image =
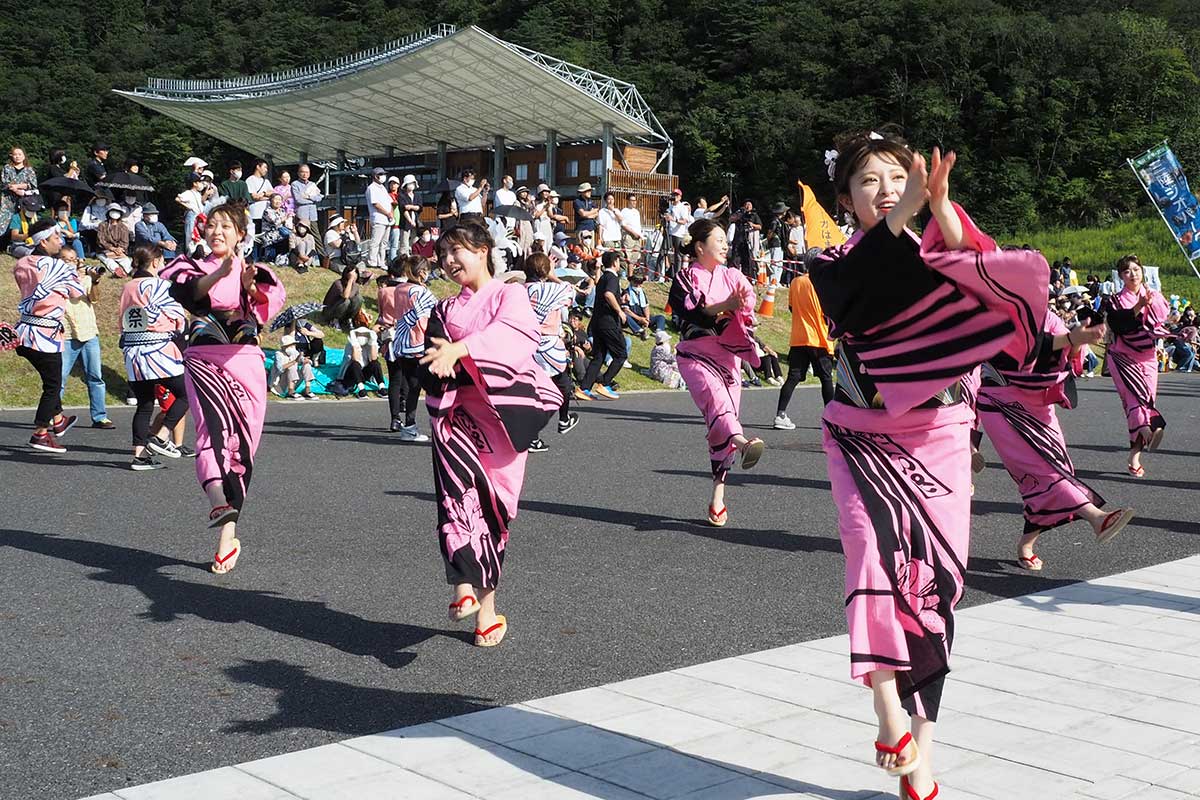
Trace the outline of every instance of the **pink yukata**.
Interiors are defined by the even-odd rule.
[[[449,585],[467,584],[480,589],[495,589],[499,584],[511,522],[516,516],[524,478],[527,449],[564,399],[535,358],[541,335],[525,287],[492,279],[477,292],[468,288],[439,302],[430,317],[427,333],[430,339],[435,337],[465,344],[469,353],[458,362],[454,379],[444,380],[422,368],[431,425],[439,539]]]
[[[282,309],[287,293],[275,274],[266,266],[258,263],[255,284],[264,297],[260,302],[248,295],[242,287],[240,274],[245,263],[240,256],[235,257],[232,272],[213,285],[205,297],[195,297],[195,282],[221,267],[221,260],[212,254],[200,261],[184,256],[176,258],[160,272],[160,277],[170,283],[170,294],[195,317],[188,329],[188,346],[183,356],[188,403],[196,423],[197,477],[203,489],[219,481],[227,504],[240,510],[245,500],[265,416],[267,392],[265,358],[258,344],[259,328]]]
[[[744,434],[739,418],[741,396],[740,359],[757,368],[761,362],[753,341],[754,315],[753,309],[754,289],[740,271],[718,264],[712,272],[693,262],[677,273],[670,288],[669,301],[680,323],[680,341],[676,349],[678,370],[706,423],[711,468],[715,482],[724,483],[736,455],[734,437]],[[714,317],[704,311],[708,306],[718,304],[739,293],[748,298],[747,305],[737,312]]]
[[[1070,330],[1056,314],[1048,313],[1043,328],[1044,333],[1037,361],[1031,370],[1015,370],[1013,361],[1002,353],[983,367],[983,383],[979,393],[979,415],[986,432],[1024,499],[1025,534],[1051,529],[1076,519],[1080,510],[1090,503],[1102,508],[1106,501],[1076,477],[1054,406],[1074,407],[1074,386],[1068,363],[1069,347],[1058,350],[1052,348],[1053,336],[1067,334]]]
[[[846,565],[846,602],[852,678],[868,683],[871,671],[894,670],[905,710],[932,721],[937,717],[954,634],[954,608],[962,594],[970,530],[970,437],[975,413],[963,399],[963,378],[997,353],[1007,352],[1022,369],[1032,365],[1047,304],[1049,268],[1041,254],[1029,251],[1002,251],[956,206],[970,250],[948,250],[935,219],[920,240],[907,231],[897,238],[884,222],[823,253],[812,265],[812,281],[838,343],[836,395],[824,412],[824,443]]]
[[[1143,286],[1141,290],[1150,294],[1151,300],[1148,306],[1136,314],[1132,310],[1139,300],[1139,295],[1124,288],[1105,302],[1106,321],[1115,338],[1105,354],[1109,370],[1126,414],[1130,441],[1135,442],[1139,428],[1148,427],[1153,431],[1167,427],[1165,420],[1156,407],[1158,375],[1155,343],[1157,338],[1167,335],[1164,323],[1169,313],[1169,306],[1161,294]]]

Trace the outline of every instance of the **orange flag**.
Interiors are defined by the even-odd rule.
[[[824,249],[844,243],[847,238],[820,204],[813,191],[798,179],[797,183],[801,199],[801,210],[805,227],[806,247]]]

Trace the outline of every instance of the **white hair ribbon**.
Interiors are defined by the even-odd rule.
[[[832,182],[834,178],[836,168],[836,164],[839,153],[836,149],[825,150],[824,159],[829,179]]]

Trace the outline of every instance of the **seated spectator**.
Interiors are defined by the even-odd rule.
[[[106,220],[108,201],[105,197],[96,195],[86,207],[80,219],[79,227],[84,243],[86,253],[99,253],[97,234],[99,226]]]
[[[263,259],[269,263],[276,263],[279,256],[288,254],[290,247],[291,228],[293,224],[292,217],[285,212],[283,194],[272,193],[261,220],[262,228],[259,237],[260,252]]]
[[[626,314],[626,325],[632,333],[645,341],[648,337],[650,328],[656,333],[665,330],[667,322],[665,316],[661,314],[650,314],[647,300],[643,286],[645,279],[645,273],[639,272],[631,276],[628,286],[622,296],[622,307]]]
[[[38,222],[40,213],[43,207],[40,196],[36,194],[30,194],[20,198],[17,212],[11,218],[9,230],[10,238],[9,253],[19,259],[33,252],[34,246],[29,230]]]
[[[324,344],[324,332],[318,328],[309,319],[301,319],[284,327],[284,333],[294,335],[298,350],[309,357],[313,366],[318,368],[327,362]]]
[[[159,221],[159,211],[153,203],[146,203],[142,208],[143,216],[141,221],[136,224],[134,232],[134,246],[147,245],[154,245],[162,250],[164,258],[168,261],[175,258],[178,246],[164,224]]]
[[[578,233],[578,242],[570,247],[570,253],[575,257],[571,260],[578,263],[579,268],[588,271],[590,265],[595,263],[599,260],[601,253],[594,240],[594,230],[585,230]]]
[[[595,307],[595,288],[600,278],[601,268],[600,263],[594,263],[590,270],[585,270],[587,276],[576,287],[576,293],[575,306],[580,308],[584,316],[590,317]]]
[[[435,262],[435,249],[436,245],[433,240],[431,230],[427,227],[421,227],[415,241],[411,245],[411,255],[418,256],[431,262]]]
[[[71,215],[69,202],[61,201],[55,208],[55,220],[65,245],[72,247],[78,259],[83,259],[85,255],[83,243],[78,226],[78,221]]]
[[[579,259],[578,255],[571,253],[567,245],[568,239],[566,233],[561,231],[554,234],[552,243],[542,239],[544,251],[550,259],[553,270],[569,266],[573,259]],[[535,246],[537,243],[537,234],[535,234]]]
[[[656,345],[651,349],[649,377],[669,388],[686,388],[678,371],[676,357],[671,342],[670,334],[663,330],[658,330],[655,335]]]
[[[348,222],[344,217],[337,215],[331,219],[324,239],[326,256],[329,268],[338,271],[347,266],[356,267],[361,259],[360,238],[355,227]]]
[[[778,354],[755,335],[754,339],[756,351],[760,358],[760,369],[766,382],[775,386],[782,385],[783,381]]]
[[[122,221],[129,231],[132,237],[135,231],[136,225],[141,222],[144,215],[144,207],[140,202],[137,194],[127,192],[123,197],[121,205],[124,212]]]
[[[295,397],[302,397],[306,399],[316,399],[310,388],[315,379],[311,358],[306,354],[299,351],[294,334],[284,334],[280,341],[280,348],[275,355],[269,379],[269,389],[280,398]]]
[[[328,385],[329,390],[336,395],[341,396],[353,394],[360,399],[366,398],[368,394],[365,384],[373,381],[378,387],[377,396],[386,396],[386,390],[382,388],[385,382],[379,359],[378,335],[368,324],[353,328],[349,333],[344,351],[342,368],[337,380]]]
[[[290,261],[292,266],[300,273],[306,273],[310,267],[319,264],[316,249],[316,240],[305,221],[297,221],[295,225],[295,232],[288,238]]]
[[[1180,328],[1174,339],[1174,345],[1172,357],[1178,371],[1190,373],[1194,371],[1197,359],[1197,349],[1200,344],[1200,329],[1193,325],[1189,325]]]
[[[124,210],[119,204],[108,204],[106,211],[106,219],[100,225],[97,231],[98,249],[97,255],[101,261],[111,272],[119,277],[127,277],[132,267],[132,261],[128,253],[130,249],[131,232],[123,222]]]
[[[323,300],[324,308],[319,314],[322,321],[348,331],[354,327],[354,321],[362,308],[363,300],[361,292],[359,271],[354,267],[347,266],[342,269],[341,277],[331,284]]]
[[[580,309],[574,307],[568,314],[568,325],[564,332],[563,340],[571,360],[572,377],[576,383],[582,380],[590,360],[591,346],[584,315]]]

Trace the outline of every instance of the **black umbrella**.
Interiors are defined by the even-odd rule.
[[[284,327],[302,318],[317,312],[324,308],[323,304],[319,302],[306,302],[289,307],[278,314],[270,326],[269,330],[274,331]]]
[[[105,178],[96,183],[96,187],[104,187],[114,190],[137,192],[153,192],[154,188],[147,179],[136,173],[122,171],[107,174]]]
[[[39,188],[61,189],[67,192],[72,192],[85,193],[90,195],[95,193],[92,187],[84,181],[63,176],[50,179],[40,182]]]
[[[524,207],[517,205],[501,205],[493,208],[492,211],[493,216],[501,216],[509,219],[529,221],[533,219],[531,213]]]

